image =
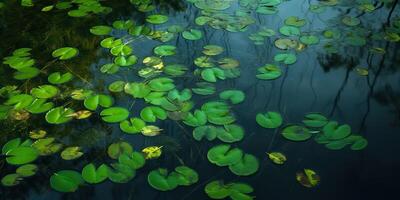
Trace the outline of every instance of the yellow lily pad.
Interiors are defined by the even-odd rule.
[[[145,159],[154,159],[160,157],[162,153],[162,150],[161,150],[163,146],[150,146],[145,148],[142,150],[142,154],[143,152],[145,156]]]
[[[82,148],[75,146],[71,147],[68,147],[64,149],[61,153],[61,155],[62,159],[67,160],[73,160],[78,158],[82,156],[84,154],[80,151],[81,149]]]
[[[146,136],[156,136],[160,134],[162,130],[162,129],[159,128],[159,127],[151,125],[147,126],[146,126],[141,129],[141,133]]]
[[[276,164],[284,164],[284,161],[285,163],[287,159],[285,155],[279,152],[270,152],[272,153],[267,153],[268,156],[270,160]]]
[[[29,136],[30,138],[35,139],[39,139],[44,138],[47,134],[47,132],[43,130],[32,130],[34,131],[30,131]]]
[[[320,181],[320,178],[318,174],[316,174],[316,172],[310,169],[304,169],[304,171],[296,173],[296,180],[302,185],[306,187],[310,188],[314,187],[318,185]]]

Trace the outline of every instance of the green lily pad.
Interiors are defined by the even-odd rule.
[[[59,192],[75,192],[84,182],[81,176],[81,174],[75,171],[71,170],[62,170],[53,174],[50,178],[50,186],[55,190]]]
[[[339,140],[344,138],[350,135],[351,133],[351,128],[350,126],[346,124],[344,125],[339,125],[337,122],[333,121],[329,121],[323,128],[323,132],[326,137],[331,140]]]
[[[367,147],[368,143],[368,141],[366,139],[362,138],[361,138],[357,140],[351,145],[350,149],[351,148],[353,150],[361,150]]]
[[[200,110],[196,110],[195,109],[194,114],[190,113],[185,117],[183,123],[189,126],[195,127],[205,125],[207,122],[207,117],[206,113]]]
[[[69,72],[62,74],[59,72],[55,72],[51,74],[48,77],[48,79],[49,83],[54,84],[62,84],[68,82],[73,79],[73,75]]]
[[[12,96],[3,104],[11,106],[12,105],[15,107],[13,108],[18,110],[21,109],[28,107],[32,103],[34,99],[31,95],[25,94],[20,94]]]
[[[115,58],[114,63],[115,64],[122,67],[126,67],[131,66],[137,63],[138,57],[134,55],[131,55],[127,57],[123,56],[119,56]]]
[[[160,168],[159,169],[151,171],[148,175],[148,183],[154,188],[161,191],[166,191],[175,189],[178,185],[179,180],[179,175],[176,173],[172,173],[168,174],[168,172],[166,169]]]
[[[153,106],[150,106],[143,108],[140,113],[141,118],[145,121],[148,122],[156,122],[157,119],[164,120],[167,118],[167,114],[165,110],[159,107]]]
[[[194,170],[186,166],[179,166],[175,168],[175,172],[176,172],[180,175],[178,180],[178,184],[184,186],[188,186],[193,184],[197,182],[198,182],[199,178],[198,173]]]
[[[100,117],[101,116],[103,121],[110,123],[117,123],[123,121],[128,118],[129,114],[129,112],[127,109],[120,107],[113,107],[105,109],[100,113]]]
[[[221,141],[228,143],[232,143],[240,141],[244,138],[244,129],[241,127],[237,125],[232,124],[230,125],[226,125],[225,124],[224,129],[219,130],[217,136]]]
[[[126,84],[126,82],[122,81],[115,81],[108,86],[108,90],[112,92],[116,92],[115,93],[124,91],[124,88]]]
[[[219,68],[210,68],[202,70],[201,75],[201,76],[205,81],[212,82],[217,82],[217,78],[218,79],[224,80],[226,78],[223,70]]]
[[[171,56],[176,54],[176,46],[170,45],[162,45],[155,47],[154,50],[153,50],[156,55],[163,56]]]
[[[256,157],[250,154],[244,154],[244,155],[241,159],[241,160],[234,164],[230,165],[229,164],[229,169],[235,174],[239,176],[248,176],[253,174],[257,172],[259,167],[259,163]]]
[[[95,35],[101,36],[105,35],[109,35],[111,33],[112,29],[113,28],[109,26],[105,26],[101,25],[99,26],[95,26],[91,28],[90,27],[90,32]]]
[[[317,36],[313,35],[304,35],[300,37],[300,41],[305,44],[308,45],[313,45],[318,44],[320,40],[319,39]]]
[[[210,56],[215,56],[221,54],[224,50],[221,46],[215,45],[207,45],[203,47],[205,49],[201,52],[204,54]]]
[[[50,85],[42,85],[35,88],[34,88],[30,91],[32,95],[33,96],[40,99],[46,99],[51,98],[55,96],[59,93],[59,89],[57,87]]]
[[[172,100],[176,100],[181,102],[190,100],[192,96],[192,94],[191,90],[190,90],[186,88],[181,91],[179,91],[176,89],[169,91],[168,96],[168,98]]]
[[[84,102],[84,106],[88,109],[93,111],[97,109],[99,105],[105,108],[108,108],[112,106],[114,101],[113,102],[113,98],[111,96],[100,94],[96,95],[92,95],[85,99]]]
[[[168,16],[157,14],[153,14],[155,15],[151,15],[146,18],[146,20],[148,23],[155,24],[162,24],[167,22],[168,20]]]
[[[282,26],[279,30],[280,33],[286,36],[296,36],[300,35],[300,29],[298,27],[292,26]]]
[[[122,121],[120,124],[120,129],[124,132],[129,134],[133,134],[140,133],[142,129],[142,128],[146,126],[146,124],[142,119],[138,118],[131,118],[128,120]]]
[[[306,115],[305,116],[305,120],[304,118],[303,122],[307,127],[318,128],[325,126],[328,122],[328,119],[324,116],[322,114],[316,113],[310,113]]]
[[[74,112],[75,111],[70,108],[65,108],[61,106],[62,107],[57,107],[52,109],[47,112],[45,117],[47,122],[51,124],[62,124],[68,122],[73,119],[72,115]]]
[[[38,158],[39,154],[37,150],[35,148],[27,146],[18,146],[20,147],[13,148],[5,153],[7,163],[11,164],[12,165],[21,165],[26,164],[32,162]]]
[[[225,185],[224,185],[222,181],[213,181],[209,183],[208,183],[205,188],[205,191],[208,196],[213,199],[224,199],[228,197],[231,193],[230,188]]]
[[[143,154],[138,152],[133,152],[130,154],[124,153],[120,155],[118,159],[119,163],[123,164],[130,167],[132,169],[136,170],[143,167],[145,164],[145,158]]]
[[[104,164],[100,165],[96,170],[96,166],[94,164],[90,163],[91,164],[87,164],[82,170],[82,177],[87,183],[94,184],[100,183],[107,179],[108,175],[108,166]]]
[[[29,177],[35,175],[39,169],[37,165],[33,164],[26,164],[21,166],[16,169],[16,173],[22,177]]]
[[[135,177],[136,173],[136,171],[126,165],[118,163],[114,163],[110,165],[113,167],[111,168],[110,166],[108,169],[108,177],[112,182],[119,183],[126,183],[128,182]]]
[[[231,150],[231,146],[223,144],[224,145],[219,145],[215,146],[208,151],[207,156],[208,160],[212,163],[217,165],[218,166],[225,166],[232,165],[238,163],[241,159],[243,155],[243,151],[237,148],[232,148]]]
[[[289,53],[280,53],[274,56],[274,60],[277,62],[281,62],[288,65],[294,64],[297,60],[297,58],[295,54]]]
[[[217,136],[218,134],[221,130],[218,128],[214,126],[210,125],[202,125],[204,126],[199,126],[194,129],[193,132],[193,138],[198,141],[200,141],[204,138],[205,138],[210,141],[214,140]]]
[[[124,88],[125,93],[129,94],[136,98],[143,98],[147,96],[151,91],[150,87],[147,85],[143,83],[137,83],[133,82],[131,83],[127,83]],[[159,85],[163,86],[163,82],[161,81],[156,81],[156,83],[152,83],[154,87],[158,87]]]
[[[173,79],[167,78],[157,78],[152,80],[148,83],[148,84],[151,90],[154,91],[163,92],[171,90],[175,88],[174,82]]]
[[[310,132],[306,127],[295,125],[291,125],[284,128],[281,134],[285,138],[292,141],[304,141],[310,138],[311,138],[312,134]]]
[[[287,18],[286,18],[284,23],[289,26],[293,26],[300,27],[304,26],[306,24],[306,20],[305,19],[301,19],[295,16],[291,16]]]
[[[233,104],[238,104],[244,101],[245,97],[245,93],[239,90],[225,90],[219,94],[219,97],[224,100],[231,100],[229,101]]]
[[[266,80],[273,80],[278,78],[282,75],[282,71],[281,70],[278,66],[270,64],[266,64],[266,65],[257,69],[258,72],[260,73],[255,76],[259,79]]]
[[[201,39],[203,35],[201,31],[196,29],[192,29],[182,32],[182,36],[187,40],[197,40]]]
[[[62,47],[64,48],[60,48],[52,52],[52,56],[55,58],[59,58],[61,60],[67,60],[72,58],[76,56],[79,52],[79,50],[75,48],[69,47]]]
[[[216,89],[214,85],[210,83],[206,82],[198,82],[200,83],[196,83],[196,88],[192,88],[192,90],[195,94],[202,95],[211,95],[215,93],[216,91]]]
[[[125,154],[132,154],[133,150],[132,146],[129,143],[122,141],[114,143],[113,143],[108,147],[107,152],[110,158],[114,159],[118,159],[120,155]]]
[[[256,122],[261,126],[265,128],[277,128],[281,126],[283,121],[281,114],[276,112],[268,112],[266,113],[258,113],[256,116]]]

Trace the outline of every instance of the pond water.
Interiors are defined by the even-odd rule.
[[[0,0],[0,57],[2,61],[0,72],[0,180],[0,199],[213,199],[375,199],[396,194],[400,160],[397,154],[400,150],[400,67],[400,16],[398,0],[114,0],[72,0],[58,1]]]

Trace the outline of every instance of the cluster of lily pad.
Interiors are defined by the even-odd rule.
[[[205,186],[204,190],[207,195],[212,199],[224,199],[228,197],[230,197],[230,199],[237,200],[250,200],[254,199],[254,197],[249,195],[254,191],[253,189],[250,185],[243,183],[238,182],[225,184],[222,180],[217,180],[209,183]]]
[[[68,15],[72,17],[84,17],[91,14],[107,14],[111,12],[112,8],[104,6],[102,6],[99,0],[70,0],[68,1],[64,1],[58,2],[52,5],[50,5],[43,7],[41,11],[44,12],[49,12],[53,10],[53,9],[64,10],[69,10]],[[30,6],[34,6],[34,5],[31,0],[27,0],[30,1],[29,7]]]
[[[324,144],[326,148],[333,150],[339,150],[349,145],[351,150],[362,150],[368,145],[368,141],[361,135],[353,134],[350,126],[346,124],[340,125],[335,121],[331,121],[320,113],[309,113],[304,116],[303,125],[297,124],[289,124],[282,128],[281,135],[286,139],[292,141],[298,142],[305,141],[313,137],[316,142],[320,144]],[[279,113],[275,112],[269,112],[265,113],[261,113],[257,114],[256,119],[257,123],[261,126],[265,128],[279,128],[283,123],[282,117]]]

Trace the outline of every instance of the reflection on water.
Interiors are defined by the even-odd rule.
[[[258,199],[291,199],[300,197],[306,199],[355,199],[380,197],[382,193],[394,194],[395,181],[398,176],[395,171],[400,165],[397,158],[400,109],[399,100],[399,42],[400,26],[398,0],[377,1],[293,0],[272,6],[274,1],[250,0],[246,1],[208,1],[208,5],[189,1],[154,1],[156,9],[150,12],[140,12],[144,7],[137,3],[151,1],[119,1],[109,0],[100,3],[113,9],[110,13],[76,18],[68,16],[68,10],[55,9],[47,13],[40,10],[50,2],[39,1],[32,7],[22,7],[19,1],[6,1],[0,10],[0,58],[8,57],[16,49],[29,46],[41,75],[29,80],[16,80],[11,77],[15,71],[4,63],[0,69],[0,87],[15,85],[23,93],[29,93],[30,89],[48,83],[47,76],[54,72],[70,72],[76,77],[72,81],[59,86],[60,92],[52,101],[57,105],[83,110],[83,102],[71,99],[70,94],[75,89],[90,89],[97,93],[111,95],[115,101],[113,105],[129,109],[132,116],[139,116],[142,109],[147,106],[146,102],[127,94],[109,92],[108,86],[115,81],[134,82],[147,82],[155,77],[144,78],[137,75],[140,69],[144,68],[143,59],[154,55],[153,48],[162,44],[156,32],[164,33],[174,24],[185,30],[196,29],[204,35],[199,39],[189,40],[176,32],[166,43],[177,47],[175,55],[162,57],[165,66],[172,64],[181,64],[188,68],[184,76],[172,77],[178,90],[197,87],[196,83],[204,81],[199,67],[193,62],[201,56],[205,45],[212,44],[222,46],[225,51],[214,59],[229,58],[240,62],[240,76],[214,82],[217,92],[210,95],[193,95],[192,99],[195,109],[200,109],[204,103],[219,100],[219,93],[229,89],[242,90],[245,94],[245,101],[232,107],[231,112],[237,122],[245,131],[244,139],[231,145],[257,157],[259,164],[259,170],[250,176],[236,176],[226,167],[219,167],[210,163],[207,158],[207,151],[222,142],[217,139],[210,142],[206,140],[196,141],[192,135],[193,128],[178,120],[168,119],[150,123],[163,129],[161,135],[151,137],[125,134],[118,124],[106,123],[98,113],[94,112],[90,118],[57,125],[48,124],[43,114],[30,114],[28,118],[23,120],[8,119],[0,121],[1,130],[0,141],[1,146],[15,137],[28,138],[29,131],[43,129],[65,146],[79,146],[85,154],[78,159],[67,161],[60,158],[59,154],[40,157],[35,163],[40,167],[36,175],[25,179],[17,186],[11,187],[0,186],[1,199],[208,199],[203,189],[210,181],[243,182],[251,185],[255,191],[250,194]],[[87,163],[113,163],[107,153],[108,145],[120,141],[127,141],[138,151],[149,146],[163,146],[161,158],[147,161],[144,167],[136,171],[136,177],[127,183],[119,184],[106,181],[100,184],[81,186],[75,193],[59,193],[50,188],[49,179],[55,172],[65,169],[80,171]],[[291,142],[280,135],[282,129],[289,124],[301,124],[305,114],[318,111],[329,119],[350,126],[353,134],[362,136],[368,140],[368,147],[360,151],[352,151],[347,147],[338,151],[330,150],[312,139],[302,142]],[[122,67],[115,73],[105,70],[104,65],[113,62],[114,56],[99,44],[106,37],[91,35],[89,28],[99,25],[112,25],[115,20],[133,20],[137,26],[145,24],[152,33],[135,35],[122,30],[113,30],[112,36],[128,42],[139,62],[131,68]],[[150,171],[162,167],[172,170],[178,165],[186,165],[196,170],[200,180],[194,185],[178,187],[172,191],[160,192],[149,186],[147,178]],[[266,129],[257,124],[255,114],[273,111],[281,114],[284,122],[282,127],[275,129]],[[301,186],[296,180],[296,173],[306,168],[313,169],[321,178],[321,184],[311,189]],[[280,30],[291,15],[305,20],[305,26],[300,26],[301,35],[317,36],[319,41],[315,43],[306,38],[300,42],[295,30]],[[259,68],[268,64],[279,65],[282,75],[273,80],[264,80],[256,78]],[[53,51],[61,47],[76,47],[80,54],[75,58],[61,62],[51,56]],[[274,164],[264,154],[269,151],[283,152],[288,159],[283,166]],[[146,18],[153,13],[169,16],[168,23],[156,24],[147,23]],[[0,161],[0,177],[14,172],[16,167],[8,164],[3,154]],[[295,64],[285,64],[275,59],[276,55],[289,52],[296,55]],[[285,43],[284,49],[275,47],[278,38],[293,38],[296,44],[292,47]],[[230,2],[231,8],[221,11],[216,11],[225,2]],[[0,93],[2,103],[7,102],[8,96]],[[203,16],[204,25],[198,25],[198,16]],[[263,2],[272,4],[259,8]],[[350,19],[342,20],[347,16],[354,16]],[[311,44],[302,46],[301,42]]]

